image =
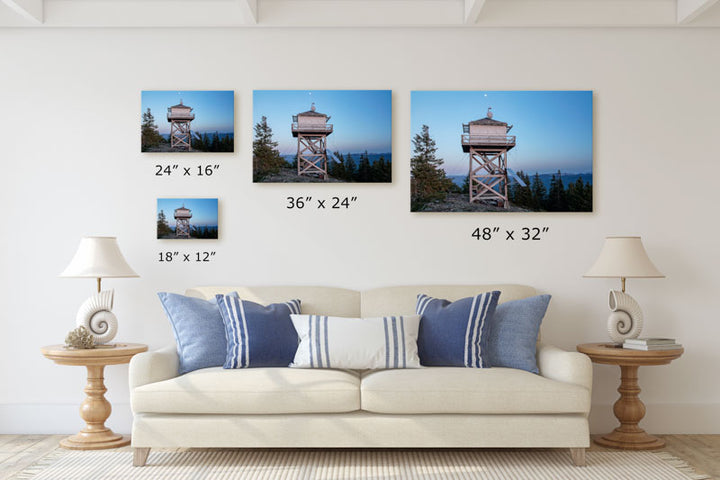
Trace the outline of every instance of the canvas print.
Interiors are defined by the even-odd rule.
[[[141,131],[141,152],[234,152],[234,91],[143,91],[141,97],[142,110]]]
[[[157,200],[157,239],[218,239],[218,199],[214,198],[162,198]]]
[[[315,91],[297,90],[256,90],[253,97],[254,140],[253,145],[253,182],[392,182],[391,90],[319,90]]]
[[[412,154],[411,161],[411,210],[415,212],[591,212],[593,207],[593,100],[591,91],[413,91],[411,101]]]

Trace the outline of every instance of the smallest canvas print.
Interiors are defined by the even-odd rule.
[[[164,198],[157,200],[157,239],[218,239],[218,198]]]

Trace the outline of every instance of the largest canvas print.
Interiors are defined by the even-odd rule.
[[[255,90],[253,98],[254,139],[253,144],[253,182],[392,182],[391,90]]]
[[[412,154],[411,161],[411,211],[418,212],[591,212],[593,207],[593,98],[591,91],[413,91],[411,101]]]

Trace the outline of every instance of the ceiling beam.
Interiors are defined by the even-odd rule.
[[[36,24],[42,24],[44,21],[44,0],[2,0],[2,2],[26,19]]]
[[[245,13],[248,20],[247,24],[248,23],[257,24],[258,20],[258,0],[237,0],[240,2],[241,6]]]
[[[677,0],[677,24],[687,24],[691,22],[701,15],[717,2],[719,0]]]
[[[478,20],[480,16],[482,10],[487,0],[464,0],[464,24],[475,24]]]

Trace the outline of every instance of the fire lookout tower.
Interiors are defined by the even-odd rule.
[[[469,154],[469,201],[490,203],[503,208],[509,208],[508,193],[508,179],[507,152],[516,146],[516,137],[507,135],[512,128],[512,125],[493,119],[492,109],[488,108],[487,117],[464,124],[461,138],[462,150]]]
[[[176,221],[176,238],[190,238],[190,218],[192,218],[192,212],[183,205],[182,207],[174,210],[174,218]]]
[[[191,122],[195,117],[191,107],[183,105],[182,99],[179,104],[168,108],[167,119],[171,124],[170,140],[172,149],[176,149],[188,151],[192,151],[191,144]]]
[[[316,177],[324,180],[328,179],[327,144],[327,136],[333,133],[333,125],[326,122],[332,117],[316,111],[314,102],[310,110],[293,116],[292,135],[298,139],[297,155],[298,175]]]

